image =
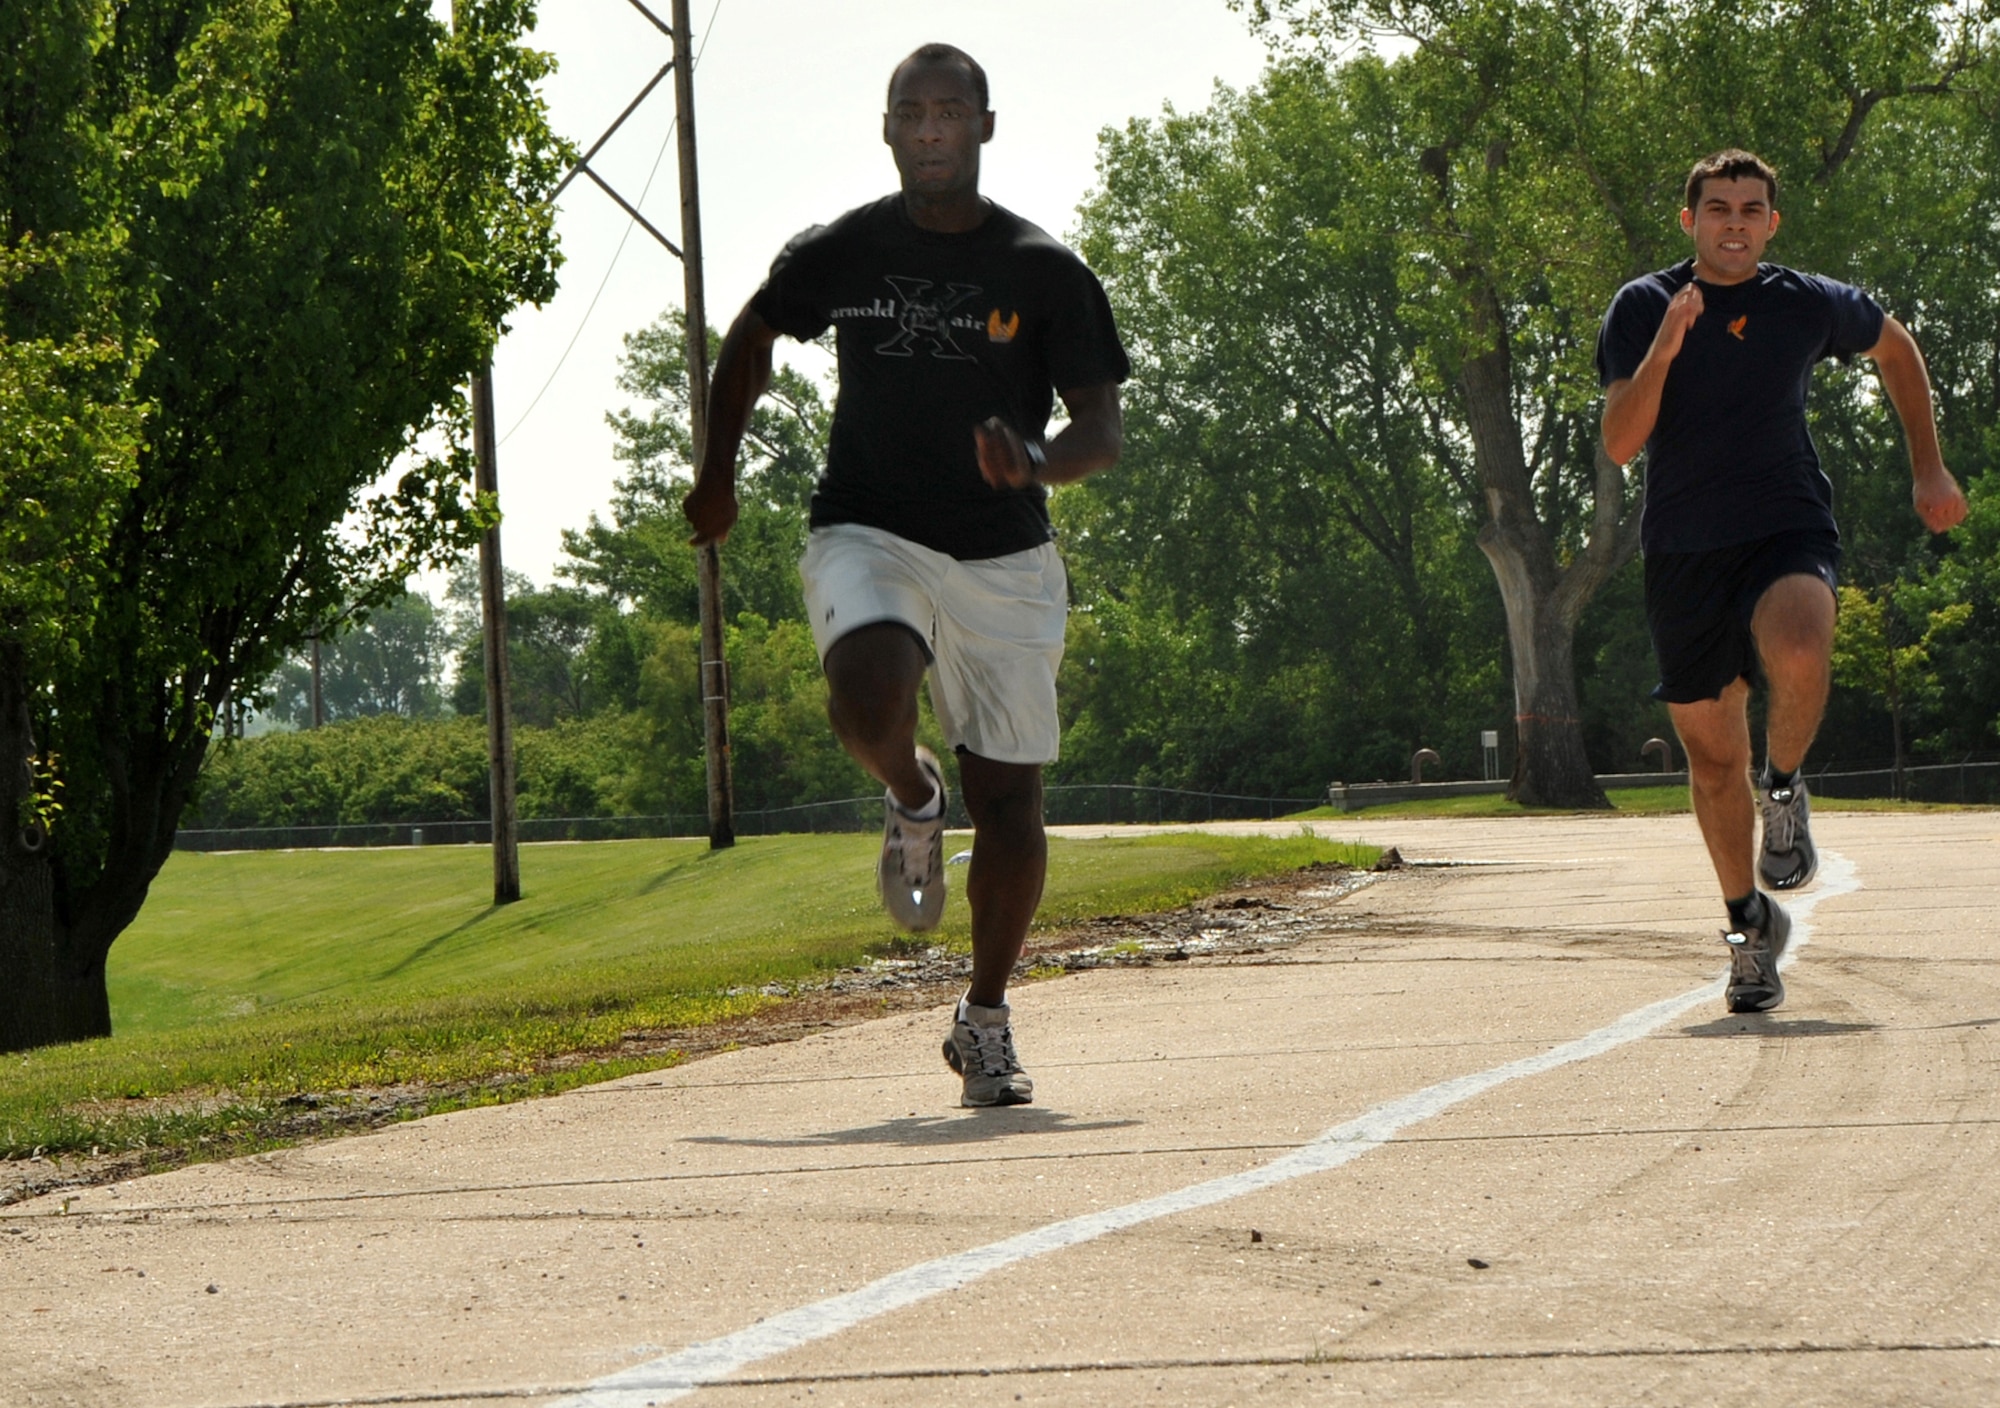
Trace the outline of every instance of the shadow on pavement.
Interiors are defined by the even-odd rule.
[[[1881,1030],[1880,1024],[1872,1022],[1838,1022],[1816,1019],[1789,1021],[1764,1014],[1732,1014],[1701,1025],[1682,1028],[1683,1034],[1692,1037],[1718,1037],[1751,1034],[1759,1036],[1796,1037],[1841,1036]]]
[[[1136,1119],[1072,1123],[1069,1116],[1058,1111],[1026,1106],[971,1110],[955,1116],[909,1116],[855,1128],[783,1138],[743,1138],[720,1135],[694,1136],[683,1142],[751,1148],[809,1148],[851,1145],[882,1145],[912,1147],[940,1147],[975,1143],[1023,1134],[1078,1133],[1131,1127],[1142,1123]]]

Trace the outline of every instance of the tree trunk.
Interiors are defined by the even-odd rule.
[[[4,812],[0,814],[0,1052],[108,1035],[111,1029],[104,963],[107,947],[95,947],[94,954],[79,954],[57,916],[49,837],[37,822],[23,826],[35,783],[31,766],[35,748],[20,651],[0,651],[0,766],[4,766]]]
[[[1506,304],[1495,281],[1476,255],[1453,268],[1453,277],[1466,295],[1471,339],[1456,375],[1486,519],[1477,538],[1494,571],[1506,614],[1515,684],[1517,745],[1509,798],[1526,805],[1608,810],[1610,803],[1594,778],[1583,739],[1574,675],[1573,630],[1586,602],[1638,550],[1638,513],[1625,513],[1623,468],[1595,446],[1589,531],[1581,548],[1566,564],[1558,561],[1555,536],[1562,524],[1542,521],[1517,406]],[[1454,214],[1450,148],[1436,145],[1421,153],[1417,166],[1435,184],[1439,227],[1452,248],[1474,249]],[[1561,474],[1560,460],[1541,465],[1542,474]]]
[[[1889,649],[1889,702],[1892,727],[1892,797],[1899,801],[1905,799],[1904,754],[1903,741],[1903,708],[1895,662],[1895,650],[1892,642]],[[1889,639],[1887,630],[1889,613],[1885,611],[1885,639]]]
[[[1610,802],[1595,781],[1583,738],[1574,673],[1573,640],[1577,618],[1595,591],[1637,549],[1637,517],[1624,515],[1622,470],[1599,448],[1596,452],[1593,520],[1588,542],[1566,567],[1558,565],[1549,531],[1537,515],[1519,427],[1513,412],[1510,360],[1496,306],[1488,306],[1488,328],[1495,331],[1492,349],[1466,362],[1459,376],[1487,514],[1477,542],[1492,566],[1506,613],[1515,687],[1517,747],[1508,796],[1523,805],[1608,810]]]
[[[6,977],[0,992],[0,1052],[23,1050],[46,1045],[109,1036],[111,1024],[103,954],[79,962],[56,921],[51,867],[40,855],[24,856],[16,838],[8,844],[9,855],[0,864],[0,973]]]
[[[1515,690],[1517,745],[1508,797],[1526,806],[1605,809],[1610,805],[1591,768],[1583,740],[1575,680],[1573,646],[1575,622],[1553,590],[1538,590],[1523,554],[1490,522],[1479,534],[1479,545],[1491,564],[1504,601]]]

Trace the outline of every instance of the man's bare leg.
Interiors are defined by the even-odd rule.
[[[1004,1003],[1009,979],[1023,949],[1028,930],[1043,891],[1047,864],[1047,843],[1043,820],[1042,770],[1039,765],[1001,763],[969,753],[958,754],[964,801],[974,825],[974,845],[966,889],[972,913],[973,973],[967,997],[972,1004],[994,1008]]]
[[[1688,759],[1693,809],[1725,899],[1739,899],[1753,891],[1756,812],[1749,778],[1750,740],[1747,717],[1748,683],[1739,678],[1726,687],[1718,699],[1669,705],[1670,716]]]
[[[1032,1100],[1032,1083],[1019,1066],[1005,1012],[1007,986],[1041,895],[1047,867],[1040,766],[1003,763],[961,752],[960,773],[965,802],[974,824],[974,854],[966,886],[972,914],[974,972],[946,1045],[947,1060],[964,1076],[966,1105],[1017,1105]],[[905,811],[921,811],[934,797],[930,778],[916,762],[917,691],[928,664],[922,647],[907,626],[885,623],[856,629],[837,641],[824,660],[829,686],[828,716],[844,748],[887,788]]]
[[[1774,771],[1791,774],[1801,766],[1823,716],[1830,689],[1830,657],[1836,621],[1835,595],[1820,578],[1807,574],[1793,574],[1776,580],[1757,602],[1751,626],[1769,688],[1767,717],[1767,758]]]
[[[1803,763],[1824,711],[1830,684],[1830,656],[1835,618],[1835,599],[1823,581],[1806,573],[1782,577],[1762,595],[1752,617],[1752,629],[1768,684],[1767,757],[1777,771],[1793,772]],[[1751,748],[1747,720],[1748,683],[1738,678],[1715,700],[1668,706],[1689,761],[1692,804],[1725,899],[1747,898],[1755,886],[1756,808],[1750,782]]]
[[[900,623],[884,622],[857,628],[836,641],[823,662],[829,686],[828,715],[836,735],[848,753],[889,790],[906,811],[917,812],[928,806],[934,795],[930,779],[916,762],[917,692],[928,664],[915,633]]]

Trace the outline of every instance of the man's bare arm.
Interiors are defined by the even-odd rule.
[[[772,378],[772,349],[778,334],[747,304],[727,332],[713,370],[708,403],[707,437],[694,485],[683,502],[683,511],[694,530],[690,541],[696,545],[723,541],[739,516],[735,488],[737,457],[756,402],[768,388]]]
[[[1911,463],[1913,504],[1921,520],[1934,532],[1943,532],[1963,521],[1968,507],[1962,490],[1944,464],[1935,426],[1931,386],[1922,353],[1911,334],[1894,317],[1887,317],[1877,343],[1865,353],[1875,362],[1879,378],[1902,424]]]
[[[1115,464],[1122,453],[1122,416],[1119,388],[1114,382],[1060,391],[1069,415],[1069,425],[1041,446],[1045,461],[1037,466],[1021,435],[996,417],[974,428],[981,475],[995,488],[1020,488],[1034,482],[1061,484],[1074,482]]]
[[[1632,376],[1608,384],[1601,429],[1604,448],[1614,462],[1624,465],[1638,455],[1651,435],[1657,421],[1664,384],[1670,366],[1680,349],[1687,330],[1704,310],[1700,287],[1691,280],[1674,295],[1643,361]]]

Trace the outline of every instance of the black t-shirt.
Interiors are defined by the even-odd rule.
[[[811,524],[857,523],[874,526],[959,559],[991,558],[1040,545],[1052,536],[1042,487],[995,491],[978,472],[973,426],[996,414],[1030,439],[1043,436],[1058,391],[1124,381],[1130,370],[1101,284],[1076,255],[1042,230],[995,204],[975,230],[948,234],[923,230],[909,219],[898,193],[797,235],[778,256],[751,305],[770,327],[803,341],[837,329],[839,384],[826,468],[812,499]]]
[[[1847,358],[1875,346],[1885,313],[1867,294],[1833,279],[1762,263],[1754,277],[1735,285],[1701,284],[1705,310],[1689,329],[1664,382],[1659,416],[1647,445],[1647,478],[1641,542],[1646,552],[1705,552],[1801,528],[1834,530],[1832,492],[1807,429],[1804,403],[1813,366],[1828,356]],[[1694,277],[1691,260],[1629,282],[1616,294],[1600,328],[1596,354],[1601,385],[1633,377],[1651,345],[1672,296]]]

